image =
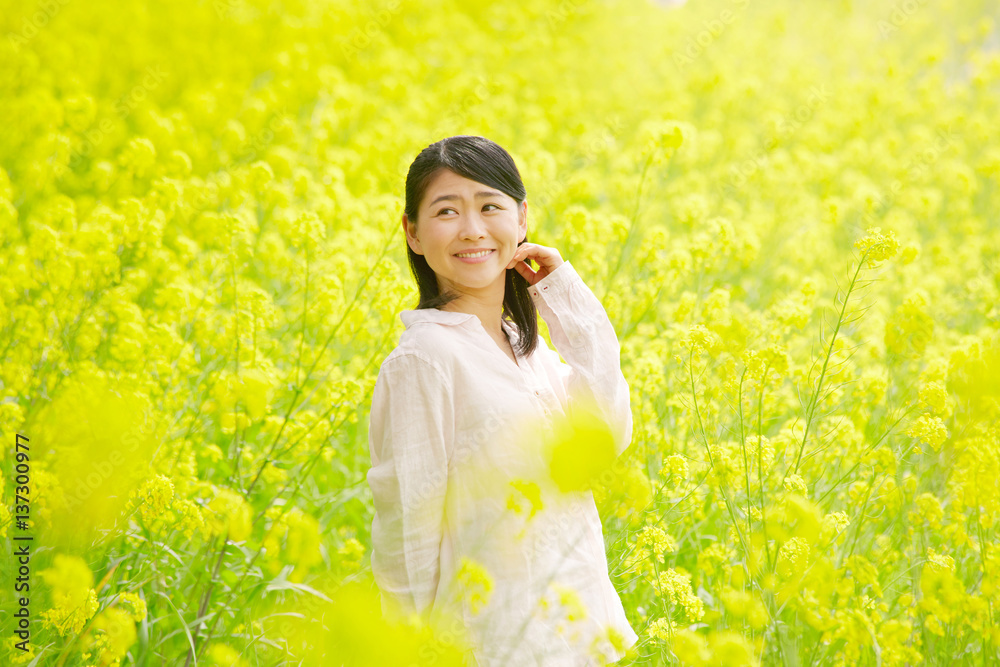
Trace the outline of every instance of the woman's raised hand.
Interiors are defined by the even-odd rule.
[[[529,285],[533,285],[550,274],[564,262],[560,254],[556,249],[529,242],[523,242],[517,248],[511,260],[507,266],[508,270],[512,268],[516,269],[521,276],[525,278]],[[525,260],[529,258],[536,262],[539,266],[538,270],[532,270]]]

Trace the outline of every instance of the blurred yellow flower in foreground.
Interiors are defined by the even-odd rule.
[[[91,636],[90,643],[90,649],[99,652],[101,665],[116,664],[125,656],[128,650],[136,641],[137,637],[134,620],[129,612],[115,607],[109,607],[96,616],[92,625],[93,630],[101,632],[95,637]]]
[[[240,541],[249,537],[252,528],[250,507],[240,494],[228,488],[222,487],[217,490],[217,494],[209,503],[207,508],[209,512],[206,519],[210,533],[215,536],[228,530],[228,539],[235,541]]]
[[[416,656],[420,657],[419,664],[435,667],[464,667],[463,655],[470,647],[464,643],[464,630],[457,618],[449,618],[444,614],[432,616],[432,620],[415,615],[407,619],[391,613],[392,621],[383,615],[377,590],[369,583],[354,581],[343,584],[316,583],[311,592],[297,592],[291,597],[269,604],[270,612],[261,615],[264,633],[268,636],[282,638],[288,657],[305,665],[339,664],[348,667],[366,667],[372,665],[412,665]]]
[[[472,615],[477,615],[488,602],[493,588],[493,579],[486,568],[481,564],[473,559],[463,556],[457,577],[462,587],[468,594],[468,601]]]
[[[53,503],[47,542],[66,545],[83,543],[91,529],[108,529],[114,526],[132,490],[148,470],[156,442],[156,431],[153,408],[149,397],[121,382],[114,385],[100,372],[80,372],[65,383],[64,388],[40,413],[36,426],[39,442],[50,443],[49,455],[44,460],[53,474],[56,487],[51,492]]]
[[[98,607],[92,572],[82,558],[58,553],[54,558],[52,566],[39,573],[51,591],[52,608],[42,614],[43,625],[54,626],[61,635],[65,636],[71,633],[79,633],[88,620],[93,616]]]
[[[580,491],[589,488],[600,474],[610,469],[616,457],[614,438],[608,424],[592,409],[578,409],[573,411],[573,418],[558,418],[553,425],[554,435],[550,443],[548,453],[549,470],[551,478],[562,492]]]

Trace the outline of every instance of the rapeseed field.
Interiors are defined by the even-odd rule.
[[[449,135],[481,134],[512,152],[528,189],[529,238],[568,258],[604,305],[620,339],[635,423],[632,445],[595,483],[613,581],[640,639],[622,665],[997,665],[1000,660],[1000,32],[991,1],[695,0],[674,7],[640,0],[542,0],[495,3],[478,0],[181,0],[171,3],[95,0],[4,1],[0,17],[0,398],[3,566],[0,663],[12,665],[461,665],[460,636],[416,623],[392,626],[382,618],[370,571],[367,417],[379,364],[404,330],[396,314],[418,301],[400,225],[406,169],[421,148]],[[470,560],[462,574],[474,602],[491,595],[490,575]],[[572,591],[558,591],[568,628],[579,615]]]

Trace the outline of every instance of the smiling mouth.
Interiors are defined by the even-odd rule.
[[[475,253],[468,254],[468,253],[455,254],[456,257],[465,258],[476,258],[485,256],[491,254],[496,251],[492,249],[488,251],[482,251]]]

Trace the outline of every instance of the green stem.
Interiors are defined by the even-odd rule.
[[[842,307],[831,339],[818,382],[809,403],[806,423],[795,466],[793,470],[793,474],[798,472],[809,430],[811,426],[815,411],[819,402],[819,396],[834,347],[838,333],[844,321],[844,317],[849,299],[870,249],[865,251],[858,263],[842,303]]]
[[[738,411],[740,427],[740,442],[744,466],[746,493],[746,513],[747,533],[749,536],[752,532],[751,517],[751,493],[749,463],[746,450],[746,440],[742,405],[743,385],[747,370],[745,366],[740,378],[738,394]]]
[[[229,532],[227,528],[227,532],[223,535],[222,544],[216,564],[210,580],[197,613],[197,619],[202,618],[206,611],[211,597],[212,590],[216,582],[221,565],[228,546],[228,536]],[[195,653],[194,646],[196,646],[202,624],[200,619],[192,639],[194,645],[188,652],[185,663],[185,667],[189,665]],[[202,643],[202,647],[207,641],[206,637],[206,641]]]
[[[601,302],[605,301],[614,278],[617,274],[621,267],[631,235],[637,223],[643,185],[654,153],[651,151],[647,156],[642,170],[635,200],[628,230],[616,263],[605,282]]]
[[[762,518],[761,520],[764,537],[764,541],[767,569],[770,570],[774,565],[771,558],[771,554],[767,537],[766,515],[766,511],[764,499],[764,480],[762,470],[762,442],[763,438],[762,431],[762,411],[764,392],[764,385],[762,381],[758,404],[758,422],[757,426],[758,444],[758,469],[759,495]],[[764,377],[765,379],[770,366],[770,362],[765,366]]]
[[[362,280],[351,301],[344,310],[344,312],[329,334],[311,366],[307,369],[305,377],[301,382],[297,381],[281,425],[268,448],[261,466],[245,493],[245,498],[249,498],[267,464],[272,460],[271,455],[276,447],[297,405],[297,401],[303,391],[303,387],[308,381],[327,348],[335,337],[357,300],[363,292],[366,285],[378,264],[388,251],[396,235],[388,234],[379,257],[369,264],[369,268]],[[299,363],[296,368],[296,380],[298,380]]]
[[[702,437],[703,443],[708,454],[711,468],[715,469],[714,458],[708,443],[707,436],[698,405],[692,369],[691,361],[693,357],[693,350],[689,352],[689,359],[688,366],[691,391],[699,427]],[[724,481],[720,480],[719,489],[734,527],[738,536],[745,555],[749,555],[749,549],[745,538],[741,530],[730,501],[724,487]],[[750,573],[746,558],[744,558],[744,569],[748,578],[750,578]]]

